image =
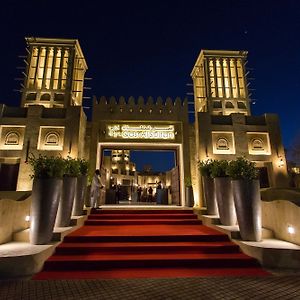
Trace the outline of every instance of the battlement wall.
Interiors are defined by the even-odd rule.
[[[118,119],[122,118],[125,119],[162,119],[177,120],[179,119],[184,120],[188,120],[188,103],[187,99],[182,99],[178,97],[174,100],[169,97],[165,99],[158,97],[155,101],[153,97],[149,97],[145,99],[141,96],[136,99],[134,97],[130,97],[126,100],[124,96],[117,99],[114,97],[107,98],[103,96],[98,99],[94,96],[93,103],[93,117],[97,118],[101,115],[107,115],[108,119],[112,118],[113,116]]]

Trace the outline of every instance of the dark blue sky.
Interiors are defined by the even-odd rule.
[[[125,96],[184,97],[192,89],[185,84],[192,83],[189,74],[201,49],[249,50],[248,67],[253,69],[249,77],[254,78],[250,87],[254,89],[252,97],[257,100],[252,109],[252,114],[276,113],[280,116],[284,145],[289,148],[299,131],[298,121],[300,110],[299,93],[300,83],[300,1],[295,0],[275,1],[239,1],[235,0],[227,1],[94,1],[43,1],[37,0],[19,1],[12,0],[1,3],[0,19],[1,45],[0,102],[10,105],[19,105],[20,95],[12,90],[18,87],[18,82],[13,79],[20,76],[16,67],[22,65],[21,59],[16,56],[25,54],[25,36],[56,37],[79,38],[89,68],[87,76],[94,79],[87,84],[93,89],[86,96]],[[88,100],[85,105],[91,105]]]

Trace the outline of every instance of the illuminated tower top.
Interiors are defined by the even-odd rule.
[[[22,91],[21,107],[25,107],[31,105],[43,105],[46,107],[58,107],[81,106],[83,97],[84,75],[87,69],[87,65],[80,46],[78,40],[74,39],[62,39],[40,38],[30,37],[26,38],[28,55],[26,62],[27,66],[25,76],[24,87]]]
[[[195,112],[209,112],[215,115],[229,115],[232,113],[242,113],[246,115],[250,115],[249,99],[246,78],[245,65],[247,57],[247,51],[231,51],[209,50],[201,50],[196,62],[191,73],[193,81],[195,108]]]

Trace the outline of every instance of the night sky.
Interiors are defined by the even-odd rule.
[[[190,72],[201,49],[249,50],[247,66],[250,70],[252,97],[257,102],[252,107],[252,114],[275,113],[279,114],[285,148],[289,148],[299,133],[300,98],[298,94],[300,89],[300,1],[295,0],[275,1],[236,1],[123,1],[57,1],[37,0],[19,1],[12,0],[1,3],[0,18],[1,43],[0,102],[14,107],[20,104],[20,94],[12,90],[19,88],[19,82],[13,79],[22,75],[16,67],[23,66],[20,55],[26,55],[24,36],[78,38],[89,66],[86,76],[94,79],[85,84],[93,89],[84,96],[140,96],[185,97],[193,90],[187,84],[192,83]],[[91,100],[87,100],[84,105],[91,106]]]

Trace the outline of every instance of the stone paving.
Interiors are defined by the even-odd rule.
[[[141,300],[146,299],[186,299],[190,300],[197,299],[273,299],[300,299],[300,274],[293,275],[279,275],[258,278],[252,277],[205,277],[162,279],[121,279],[99,280],[74,280],[46,281],[20,280],[4,280],[0,281],[0,300],[24,300],[41,299],[45,300],[62,299],[66,300],[71,299],[103,299],[116,300],[137,299]]]

